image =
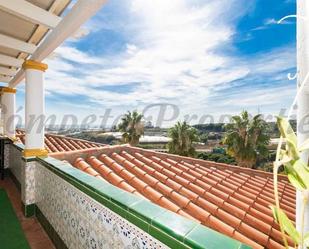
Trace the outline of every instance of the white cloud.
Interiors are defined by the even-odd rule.
[[[71,38],[70,41],[78,41],[80,39],[85,37],[90,34],[91,31],[87,28],[86,27],[82,27],[76,31]]]
[[[278,22],[280,19],[277,20],[273,18],[268,18],[263,21],[263,25],[257,27],[252,29],[252,31],[256,31],[263,30],[267,29],[274,25],[285,25],[295,24],[295,21],[291,21],[290,19],[286,19],[282,21],[280,21],[280,24]],[[282,18],[284,17],[283,15]]]
[[[296,48],[293,46],[283,46],[285,47],[275,49],[269,52],[263,53],[254,58],[254,64],[251,64],[252,70],[253,70],[255,74],[265,74],[269,73],[275,75],[273,74],[278,73],[295,67],[296,63]]]
[[[277,24],[278,20],[277,22],[274,18],[271,18],[264,20],[264,25],[270,25]]]
[[[233,50],[233,35],[235,35],[235,24],[238,18],[245,14],[250,7],[245,1],[234,1],[230,0],[212,1],[158,0],[154,1],[132,0],[124,5],[126,13],[121,31],[129,39],[124,51],[115,52],[111,55],[91,55],[74,47],[77,41],[73,43],[69,42],[56,50],[54,55],[48,61],[50,68],[47,74],[47,91],[52,94],[82,95],[87,97],[95,104],[103,106],[121,106],[124,111],[134,107],[157,102],[168,102],[176,104],[185,112],[195,111],[201,113],[205,111],[204,105],[206,105],[210,96],[218,91],[232,87],[235,81],[255,76],[259,77],[280,72],[293,67],[293,50],[288,47],[264,54],[259,54],[251,58],[241,58],[220,52],[222,48]],[[127,92],[102,90],[102,86],[116,86],[120,88],[131,83],[140,83]],[[95,30],[99,34],[101,17],[104,13],[104,9],[97,21],[93,20],[87,25],[95,28],[89,30]],[[250,103],[241,98],[237,103]],[[120,25],[118,18],[116,28]],[[103,23],[104,28],[107,23]]]
[[[87,54],[73,47],[67,46],[63,45],[65,46],[58,47],[54,52],[54,57],[60,57],[63,61],[63,59],[74,63],[85,64],[95,64],[100,65],[103,61],[103,59],[99,58],[94,57],[96,56],[90,56]]]

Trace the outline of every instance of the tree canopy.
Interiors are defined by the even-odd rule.
[[[257,115],[252,118],[250,118],[249,114],[246,110],[239,115],[232,117],[232,122],[226,125],[226,134],[223,142],[227,147],[227,153],[235,158],[239,166],[247,167],[251,168],[255,167],[257,160],[264,158],[268,155],[268,150],[267,146],[270,140],[269,136],[267,132],[268,125],[261,117],[261,115]]]
[[[122,139],[124,143],[128,143],[133,146],[136,146],[139,142],[140,137],[144,134],[144,124],[142,120],[143,119],[143,115],[138,113],[139,112],[135,111],[132,112],[129,111],[122,117],[121,122],[118,126],[118,130],[122,132],[123,132],[122,137]]]
[[[177,122],[174,127],[173,127],[168,130],[168,134],[171,139],[167,146],[170,153],[176,154],[184,156],[194,156],[195,154],[195,150],[193,146],[193,143],[198,141],[198,133],[196,129],[190,126],[185,122]]]

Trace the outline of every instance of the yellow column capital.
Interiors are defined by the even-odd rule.
[[[24,70],[25,69],[32,69],[39,70],[44,72],[48,69],[48,65],[43,63],[32,60],[25,60],[22,66]]]
[[[43,149],[24,149],[23,152],[23,156],[26,157],[46,157],[48,156],[48,152],[45,148]]]
[[[0,90],[1,95],[3,93],[11,93],[15,94],[17,90],[15,88],[5,87],[1,87]]]

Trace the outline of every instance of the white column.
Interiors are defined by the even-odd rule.
[[[308,0],[297,0],[297,64],[298,78],[297,80],[298,88],[301,84],[305,84],[304,90],[300,93],[297,104],[297,118],[298,130],[297,128],[298,143],[299,145],[309,138],[309,130],[308,126],[309,116],[309,81],[304,82],[309,71],[309,4]],[[300,232],[301,208],[302,204],[301,195],[300,191],[297,191],[296,198],[296,226]],[[305,231],[309,231],[309,204],[305,211]],[[308,152],[302,153],[301,158],[305,161],[303,162],[308,162]]]
[[[25,157],[40,156],[46,156],[48,152],[47,151],[44,146],[45,126],[44,128],[45,112],[44,73],[47,68],[47,65],[42,63],[30,60],[27,60],[23,65],[25,72],[25,133],[26,131],[25,140],[25,146],[24,155]]]
[[[3,124],[3,134],[9,138],[13,140],[15,140],[15,128],[16,130],[14,114],[15,116],[15,99],[16,89],[7,87],[2,87],[1,90],[1,95],[2,93],[1,100],[2,103],[1,108],[1,113]]]

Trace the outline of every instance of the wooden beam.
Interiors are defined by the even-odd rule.
[[[52,31],[40,45],[33,55],[31,55],[31,59],[39,61],[43,60],[50,54],[68,38],[72,35],[89,19],[98,12],[107,1],[108,0],[91,0],[93,1],[85,0],[78,0],[72,8],[63,19],[59,25]]]
[[[0,54],[0,64],[10,66],[17,67],[21,67],[24,61],[25,60],[20,59],[16,59],[16,58]]]
[[[7,76],[1,76],[0,74],[0,82],[9,83],[11,79],[11,77]]]
[[[52,4],[47,11],[53,14],[58,16],[61,15],[61,14],[69,4],[72,1],[70,0],[55,0]],[[33,33],[30,38],[27,42],[30,43],[38,45],[39,43],[44,36],[49,30],[48,28],[42,25],[37,25],[37,27]],[[18,57],[16,58],[21,59],[25,59],[29,56],[28,55],[27,53],[19,53]]]
[[[29,21],[35,24],[43,25],[51,29],[55,28],[59,23],[62,19],[60,17],[55,15],[24,0],[0,0],[0,9],[1,9],[12,14]]]
[[[31,54],[35,51],[37,47],[33,44],[28,43],[11,37],[4,35],[0,34],[0,46],[1,46],[23,52],[30,54]]]
[[[0,65],[0,74],[2,74],[8,76],[14,76],[17,72],[17,70],[9,68],[1,67]]]
[[[30,57],[30,59],[38,61],[42,61],[67,39],[69,37],[77,31],[83,24],[100,10],[107,1],[108,0],[78,0],[73,7],[67,14],[59,24],[44,40]],[[10,87],[15,87],[24,79],[25,75],[24,70],[20,70],[10,82]]]

